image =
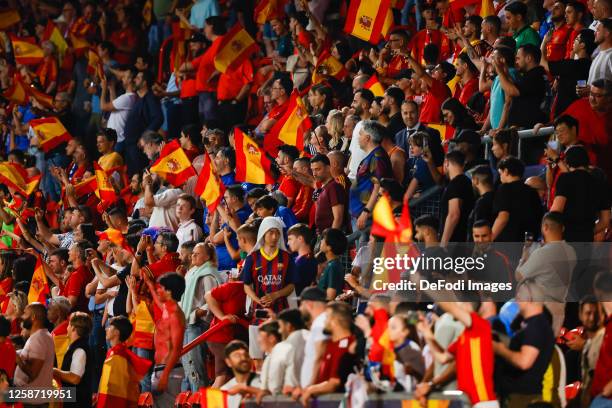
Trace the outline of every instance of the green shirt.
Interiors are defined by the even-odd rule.
[[[516,49],[518,50],[519,47],[526,44],[532,44],[539,48],[541,40],[539,34],[532,28],[528,24],[513,34],[513,37],[516,42]]]
[[[327,288],[332,288],[336,289],[336,293],[337,295],[341,293],[343,289],[344,285],[344,277],[342,264],[338,258],[329,261],[324,270],[318,283],[318,287],[325,292]]]

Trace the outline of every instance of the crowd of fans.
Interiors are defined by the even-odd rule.
[[[14,22],[0,21],[0,158],[40,184],[26,196],[2,175],[0,217],[0,390],[14,387],[75,387],[77,401],[63,406],[117,406],[118,392],[109,385],[117,374],[114,356],[146,364],[138,379],[126,375],[125,401],[150,392],[154,406],[171,407],[181,392],[220,389],[232,408],[246,398],[286,395],[306,406],[316,397],[329,393],[398,392],[423,404],[435,391],[460,390],[477,407],[612,407],[612,284],[610,234],[612,171],[612,1],[504,0],[495,3],[448,0],[391,1],[392,27],[379,44],[370,44],[342,29],[352,6],[374,0],[189,0],[107,1],[3,0],[0,20],[19,13]],[[472,279],[511,283],[515,291],[504,300],[488,292],[445,294],[440,292],[378,291],[372,286],[372,263],[385,239],[370,230],[380,220],[379,201],[388,200],[392,215],[422,256],[486,256],[486,271]],[[288,144],[264,152],[272,164],[267,174],[275,183],[253,184],[237,175],[236,131],[249,135],[262,149],[297,97],[301,98],[310,126],[303,130],[304,149]],[[238,23],[256,40],[259,50],[223,73],[217,70],[209,52]],[[176,186],[150,168],[176,140],[197,174]],[[201,170],[212,167],[225,188],[215,211],[196,192]],[[31,120],[56,117],[71,137],[46,150]],[[99,171],[105,172],[119,200],[109,204],[81,185]],[[17,38],[40,46],[44,56],[35,62],[22,60]],[[421,269],[414,276],[451,278],[437,270]],[[580,382],[576,395],[566,395],[565,385]],[[401,223],[410,204],[413,229]],[[47,401],[31,399],[24,406],[46,406]],[[21,85],[27,97],[20,99],[16,86]],[[532,128],[527,139],[518,133]]]

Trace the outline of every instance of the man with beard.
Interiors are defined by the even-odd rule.
[[[349,170],[348,176],[353,184],[357,176],[357,171],[360,164],[367,154],[359,145],[359,137],[364,121],[369,120],[371,117],[370,108],[374,99],[374,94],[369,89],[357,89],[354,94],[354,98],[351,104],[351,108],[354,114],[360,117],[360,121],[354,127],[349,147],[350,154],[350,158],[348,166]]]
[[[554,3],[551,12],[551,20],[554,26],[546,35],[543,40],[546,45],[546,60],[553,62],[563,60],[567,52],[568,39],[572,31],[571,27],[566,24],[565,17],[565,3],[558,1]]]
[[[227,399],[228,408],[238,408],[241,404],[242,398],[256,393],[262,385],[257,374],[251,371],[253,363],[248,351],[248,345],[242,341],[238,340],[232,340],[225,348],[225,362],[232,371],[234,377],[219,389],[226,391],[230,394]]]
[[[494,197],[493,180],[493,175],[489,165],[480,165],[475,167],[472,173],[472,186],[478,198],[476,200],[468,218],[468,241],[472,241],[472,228],[475,222],[479,220],[485,220],[491,223],[494,221],[493,214],[493,201]]]
[[[491,224],[486,220],[479,219],[475,221],[472,230],[472,237],[475,244],[472,257],[477,258],[482,257],[484,260],[484,269],[479,271],[474,268],[469,275],[469,278],[475,281],[486,282],[497,282],[504,283],[513,282],[509,261],[506,255],[496,250],[493,245]]]

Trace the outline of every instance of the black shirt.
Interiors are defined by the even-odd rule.
[[[467,225],[468,217],[474,205],[474,195],[471,182],[465,173],[457,176],[448,183],[442,195],[440,206],[440,217],[442,224],[445,223],[449,208],[449,201],[456,198],[460,199],[460,218],[448,242],[465,242],[467,231]],[[442,235],[444,229],[444,224],[442,225],[440,231]]]
[[[554,62],[549,61],[549,70],[551,75],[557,77],[557,97],[554,106],[554,112],[555,117],[564,112],[569,106],[573,102],[579,98],[576,93],[577,80],[587,80],[589,75],[589,71],[591,64],[591,58],[575,59],[566,59]]]
[[[131,264],[123,269],[117,273],[117,276],[121,282],[118,293],[113,304],[113,316],[121,316],[119,315],[127,316],[126,307],[127,296],[129,289],[126,283],[126,279],[130,274],[131,268]]]
[[[509,126],[513,125],[527,128],[531,128],[537,123],[546,122],[546,116],[541,107],[546,95],[547,83],[545,70],[541,66],[537,66],[521,75],[516,85],[519,90],[520,95],[512,100],[509,117]]]
[[[397,112],[397,113],[390,117],[389,123],[387,125],[387,129],[390,135],[395,135],[399,132],[405,128],[405,125],[402,117],[400,112]]]
[[[468,222],[467,239],[469,242],[473,241],[472,236],[472,227],[475,222],[481,220],[485,220],[489,222],[492,227],[494,220],[493,213],[493,209],[494,195],[493,191],[485,192],[485,193],[476,199],[473,210],[469,213]]]
[[[564,208],[565,228],[564,239],[569,242],[593,242],[593,230],[600,211],[610,208],[610,201],[605,183],[587,171],[579,169],[571,172],[560,174],[556,184],[556,196],[561,196],[566,198],[566,203]]]
[[[542,313],[524,320],[521,327],[510,340],[509,348],[513,351],[519,351],[523,345],[533,346],[539,350],[538,355],[532,367],[526,370],[521,370],[513,366],[505,360],[503,364],[502,392],[504,396],[511,394],[540,394],[542,391],[542,385],[543,377],[551,360],[554,347],[555,340],[551,324],[545,315]]]
[[[509,183],[504,183],[500,185],[495,194],[493,205],[493,212],[496,218],[501,211],[507,211],[509,214],[509,219],[506,225],[495,240],[499,242],[523,242],[525,237],[525,232],[531,232],[535,238],[540,235],[540,227],[543,210],[539,195],[534,189],[526,185],[520,180]]]

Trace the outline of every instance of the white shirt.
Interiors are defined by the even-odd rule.
[[[588,80],[588,84],[591,85],[595,80],[600,79],[612,80],[612,48],[610,48],[599,52],[594,58],[590,67]]]
[[[359,135],[361,130],[363,126],[363,121],[359,121],[355,126],[353,132],[351,141],[349,147],[350,154],[349,171],[348,178],[352,181],[356,180],[357,175],[357,171],[360,163],[365,158],[367,154],[359,145]]]
[[[112,104],[115,110],[110,113],[107,125],[107,127],[115,130],[117,134],[117,143],[124,141],[125,137],[124,131],[127,118],[138,97],[134,92],[126,92],[112,101]]]
[[[192,218],[184,222],[180,222],[176,233],[179,243],[179,248],[184,243],[192,240],[198,242],[202,240],[203,236],[203,232],[200,226],[196,224]]]
[[[303,364],[304,358],[304,352],[307,338],[309,334],[309,330],[303,329],[301,330],[297,330],[293,332],[289,335],[285,341],[291,344],[294,350],[293,360],[294,362],[294,375],[296,379],[300,379],[301,375],[301,368]]]
[[[240,408],[240,406],[242,401],[242,397],[239,393],[235,395],[227,395],[227,407],[230,408]],[[231,389],[238,384],[235,378],[233,378],[227,382],[227,383],[220,387],[221,390],[226,391]],[[260,379],[257,375],[248,385],[257,388],[262,388]]]
[[[115,297],[113,297],[106,301],[106,309],[109,313],[109,317],[113,317],[113,310],[114,305]],[[117,285],[106,289],[106,293],[114,293],[119,291],[120,285]],[[118,272],[124,268],[117,264],[112,264],[114,265],[109,266]],[[96,290],[101,290],[105,289],[104,285],[99,281]]]
[[[300,375],[300,383],[302,388],[305,388],[312,384],[313,372],[316,354],[316,344],[326,340],[329,338],[323,332],[327,318],[326,312],[324,312],[313,320],[310,330],[307,337],[304,349],[304,358]]]
[[[294,370],[294,350],[292,345],[288,341],[283,341],[276,344],[269,355],[265,359],[262,366],[261,375],[261,380],[262,384],[260,388],[268,390],[273,395],[281,394],[282,390],[285,385],[293,387],[297,386],[297,381]]]
[[[74,350],[69,371],[77,376],[82,377],[85,371],[86,365],[86,353],[82,348],[78,348]]]
[[[174,231],[177,230],[179,223],[175,210],[178,197],[183,193],[181,189],[174,188],[170,188],[162,192],[154,195],[155,206],[153,209],[149,222],[149,227],[167,227]]]
[[[28,339],[23,349],[18,352],[22,359],[26,360],[33,359],[43,360],[44,362],[40,371],[36,378],[30,379],[26,373],[17,366],[14,376],[14,382],[16,386],[22,387],[35,388],[52,387],[53,373],[53,367],[55,355],[54,345],[51,334],[45,329],[40,329],[31,335]]]

